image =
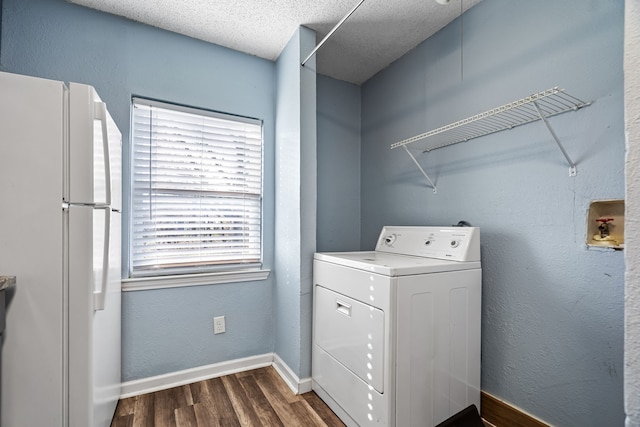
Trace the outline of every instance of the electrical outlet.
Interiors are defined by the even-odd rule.
[[[223,316],[217,316],[219,317],[214,317],[213,322],[214,320],[214,334],[217,334],[224,333],[226,329],[225,322],[225,317]]]

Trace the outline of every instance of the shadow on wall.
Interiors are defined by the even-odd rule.
[[[453,147],[442,150],[425,153],[413,152],[416,158],[426,170],[430,177],[436,184],[439,177],[458,173],[463,170],[465,173],[486,170],[499,165],[509,165],[515,162],[530,159],[539,159],[546,160],[550,158],[557,152],[557,165],[565,166],[564,159],[561,153],[553,142],[546,139],[544,134],[539,138],[531,138],[531,134],[524,138],[512,132],[527,131],[523,129],[510,131],[504,134],[504,144],[496,139],[495,148],[487,144],[480,140],[477,145],[482,146],[483,150],[469,151],[469,154],[447,151],[454,149]],[[395,174],[389,182],[405,185],[423,185],[422,180],[414,178],[419,174],[417,167],[407,167],[401,172]],[[512,142],[514,136],[518,138],[520,146],[515,146]],[[395,149],[399,156],[406,156],[401,149]],[[494,135],[494,138],[501,138],[501,135]],[[469,140],[469,145],[475,142]],[[535,126],[533,123],[526,126]],[[569,167],[567,163],[567,171]]]

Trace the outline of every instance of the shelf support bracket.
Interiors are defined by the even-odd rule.
[[[421,166],[417,160],[414,156],[405,145],[402,146],[406,152],[410,157],[425,177],[431,186],[434,194],[437,193],[437,189],[435,185],[428,175]]]
[[[571,159],[561,143],[557,136],[548,122],[547,118],[545,116],[536,101],[533,101],[533,104],[536,109],[538,114],[545,125],[561,151],[564,156],[570,167],[569,176],[576,176],[577,170],[575,163]]]

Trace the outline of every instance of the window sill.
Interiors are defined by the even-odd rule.
[[[210,285],[228,283],[242,282],[266,280],[270,274],[270,270],[243,270],[237,271],[194,274],[150,277],[127,279],[122,280],[122,292],[160,289],[194,286]]]

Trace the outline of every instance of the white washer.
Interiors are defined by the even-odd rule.
[[[312,367],[312,388],[348,426],[434,426],[473,403],[480,409],[480,356],[481,274],[479,229],[471,227],[388,227],[383,227],[374,252],[316,253],[314,257],[314,293]]]

